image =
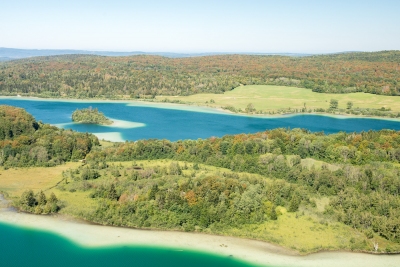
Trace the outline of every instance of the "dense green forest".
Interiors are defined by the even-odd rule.
[[[75,110],[72,114],[72,120],[75,122],[85,123],[98,124],[109,125],[113,123],[111,120],[104,116],[105,115],[96,108],[92,109],[91,107],[88,107],[90,108],[78,110],[80,109]]]
[[[279,215],[277,211],[277,205],[291,205],[292,211],[296,211],[302,198],[298,193],[304,193],[301,186],[295,185],[282,181],[267,182],[263,179],[240,175],[235,173],[224,173],[220,175],[204,175],[198,164],[185,164],[174,162],[164,166],[156,166],[145,168],[137,166],[116,166],[94,161],[81,168],[64,173],[65,177],[72,182],[58,186],[63,190],[70,190],[91,191],[90,197],[97,199],[100,203],[94,211],[83,215],[88,220],[106,224],[136,227],[148,227],[192,231],[196,229],[239,227],[246,224],[260,223],[266,220],[276,220]],[[94,181],[104,176],[109,177],[108,183],[98,183]],[[190,175],[185,174],[189,169]],[[289,201],[292,197],[293,201],[289,203]],[[280,200],[275,200],[279,196]]]
[[[0,166],[8,167],[45,166],[54,166],[72,160],[79,160],[84,158],[91,151],[92,147],[99,144],[98,138],[91,134],[78,133],[70,130],[63,130],[51,125],[38,122],[28,113],[24,109],[2,105],[0,107]]]
[[[316,92],[342,93],[355,92],[364,92],[376,94],[399,95],[399,85],[400,51],[384,51],[368,53],[349,53],[303,57],[233,55],[227,55],[184,58],[170,58],[154,56],[107,57],[83,55],[72,55],[32,58],[0,63],[0,95],[32,95],[44,97],[97,98],[117,99],[115,98],[147,98],[159,95],[189,95],[199,93],[222,93],[233,89],[241,84],[247,85],[258,84],[288,85],[311,89]]]
[[[186,185],[177,185],[173,188],[163,186],[165,179],[152,181],[153,187],[146,185],[147,194],[139,201],[108,202],[90,217],[101,222],[141,226],[145,221],[148,226],[158,227],[160,222],[176,227],[183,224],[208,226],[214,223],[228,225],[232,223],[231,219],[238,224],[248,222],[256,223],[263,221],[264,203],[269,200],[272,206],[286,206],[289,211],[297,211],[301,203],[312,203],[310,197],[314,195],[329,196],[332,200],[325,212],[337,220],[364,232],[370,237],[374,232],[394,242],[400,242],[400,168],[398,164],[400,159],[400,132],[386,130],[347,134],[343,133],[327,135],[300,130],[277,129],[255,134],[245,134],[193,141],[189,140],[173,142],[165,140],[145,140],[120,144],[104,149],[95,149],[86,157],[93,165],[88,166],[84,177],[98,177],[98,170],[108,165],[104,162],[143,159],[171,159],[227,168],[237,173],[242,172],[254,173],[284,181],[279,183],[278,194],[260,180],[242,181],[238,182],[234,177],[209,177],[204,180],[188,179]],[[94,196],[117,200],[124,193],[132,195],[131,187],[117,181],[112,184],[113,188],[97,188]],[[140,179],[148,179],[168,174],[180,175],[182,166],[170,166],[170,170],[153,170],[144,172],[130,171],[131,182]],[[300,162],[307,158],[312,158],[322,162],[320,168],[306,168]],[[171,211],[177,212],[176,216],[185,214],[190,217],[180,221],[175,218],[170,221],[162,216]],[[248,208],[246,213],[239,212],[234,204],[244,195],[250,203],[237,205]],[[191,206],[186,198],[190,191],[194,199],[202,199],[197,205]],[[147,212],[143,214],[135,212],[142,206],[155,213],[154,217]],[[124,217],[128,214],[124,223],[113,221],[117,218]],[[117,187],[119,194],[111,193]],[[223,207],[224,212],[215,207]],[[130,221],[130,216],[136,216]],[[237,214],[233,215],[236,208]],[[226,193],[224,198],[222,192]]]

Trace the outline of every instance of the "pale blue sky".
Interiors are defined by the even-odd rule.
[[[400,0],[292,0],[260,1],[254,0],[240,1],[210,0],[172,1],[149,0],[145,1],[129,0],[78,0],[59,1],[33,0],[0,0],[0,47],[48,49],[75,49],[121,51],[172,52],[310,52],[318,53],[348,51],[400,50]]]

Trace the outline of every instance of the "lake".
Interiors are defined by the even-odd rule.
[[[132,246],[118,246],[94,248],[82,247],[58,235],[43,231],[14,226],[0,222],[0,250],[1,266],[14,267],[28,266],[33,267],[57,266],[61,267],[66,266],[82,266],[89,267],[116,266],[121,267],[125,266],[138,267],[163,266],[184,267],[190,266],[195,267],[214,266],[249,267],[253,266],[229,257],[225,257],[198,252],[185,251],[174,249]]]
[[[340,131],[357,132],[372,130],[389,129],[400,130],[400,120],[395,120],[368,118],[337,117],[306,114],[302,115],[271,117],[244,116],[219,112],[213,109],[189,107],[195,111],[189,111],[186,106],[160,104],[148,105],[138,102],[117,102],[83,101],[43,100],[38,99],[32,100],[17,98],[0,98],[0,103],[24,108],[38,120],[67,129],[71,129],[82,132],[91,132],[106,140],[117,141],[134,140],[154,138],[172,140],[207,138],[212,136],[221,137],[228,134],[253,133],[275,128],[304,128],[314,132],[336,133]],[[107,126],[73,123],[71,121],[72,112],[77,109],[90,107],[97,108],[108,117],[115,121],[115,125]]]

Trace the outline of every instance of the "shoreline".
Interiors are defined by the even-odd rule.
[[[19,212],[14,209],[5,207],[8,201],[0,194],[0,222],[26,228],[41,230],[61,236],[83,247],[107,247],[128,245],[146,247],[155,247],[204,252],[220,256],[233,257],[239,260],[260,266],[268,265],[269,266],[328,267],[339,266],[344,267],[361,266],[365,267],[372,266],[396,267],[400,259],[400,255],[379,254],[339,251],[323,251],[301,256],[298,252],[263,241],[233,237],[196,233],[173,231],[137,229],[125,227],[106,226],[63,215],[38,215]]]
[[[400,122],[400,118],[395,118],[375,116],[344,114],[320,113],[316,112],[308,113],[297,113],[275,114],[274,115],[268,114],[257,114],[237,113],[224,109],[221,107],[213,107],[202,105],[183,103],[173,103],[157,101],[136,100],[128,99],[130,100],[117,99],[113,100],[109,99],[85,99],[63,98],[48,98],[32,97],[23,96],[25,97],[9,96],[0,96],[0,99],[26,100],[31,101],[50,101],[88,103],[92,102],[95,103],[117,103],[126,104],[132,106],[145,106],[149,107],[170,109],[209,113],[221,114],[248,117],[253,117],[269,119],[275,119],[306,115],[331,117],[337,119],[372,119],[393,121]]]

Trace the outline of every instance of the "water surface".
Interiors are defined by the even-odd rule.
[[[4,223],[0,223],[0,258],[1,266],[5,266],[10,267],[14,266],[19,267],[27,266],[34,267],[59,266],[57,267],[72,266],[98,267],[109,266],[116,266],[121,267],[125,266],[138,267],[163,266],[166,267],[185,267],[189,266],[194,267],[214,266],[219,267],[251,267],[252,265],[236,260],[231,257],[226,257],[191,251],[175,249],[132,246],[120,246],[97,248],[86,248],[78,245],[58,235],[42,231],[13,226]]]
[[[212,136],[221,137],[228,134],[252,133],[280,127],[289,128],[304,128],[314,132],[336,133],[340,131],[353,132],[358,132],[372,130],[389,129],[400,130],[400,121],[374,118],[339,118],[317,115],[298,115],[294,116],[268,117],[242,116],[221,113],[199,112],[184,110],[160,108],[140,104],[117,102],[79,101],[45,100],[30,100],[14,98],[0,98],[0,103],[24,108],[38,120],[64,128],[84,132],[98,133],[103,138],[108,138],[115,141],[134,140],[154,138],[171,140],[207,138]],[[72,123],[71,118],[73,110],[90,107],[97,108],[108,117],[117,121],[116,125],[106,126]]]

